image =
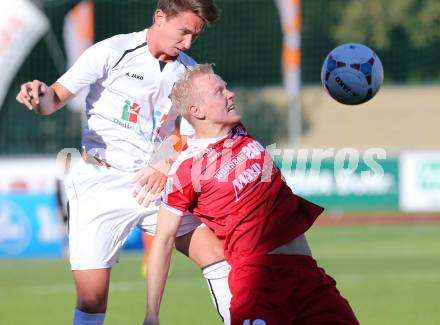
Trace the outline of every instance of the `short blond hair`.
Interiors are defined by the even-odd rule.
[[[200,94],[196,88],[193,81],[197,77],[208,74],[214,74],[213,65],[211,64],[199,64],[190,70],[187,70],[177,82],[175,83],[171,93],[171,99],[173,108],[182,116],[188,119],[189,115],[188,109],[190,105],[194,104],[196,99],[200,101]]]

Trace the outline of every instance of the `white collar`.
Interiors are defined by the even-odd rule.
[[[188,137],[187,140],[188,146],[200,147],[205,148],[209,146],[209,145],[217,142],[227,137],[228,135],[223,136],[214,138],[196,138],[194,134],[193,136]]]

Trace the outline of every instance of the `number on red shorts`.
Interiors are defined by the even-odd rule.
[[[266,325],[266,322],[264,320],[260,319],[256,319],[252,321],[252,322],[251,324],[251,320],[248,319],[243,322],[243,325]]]

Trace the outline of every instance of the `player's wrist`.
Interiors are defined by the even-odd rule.
[[[168,160],[163,160],[153,164],[149,163],[146,165],[152,169],[165,175],[168,175],[168,173],[171,167],[172,162]]]

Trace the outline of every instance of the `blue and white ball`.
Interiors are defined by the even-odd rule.
[[[381,61],[375,52],[368,47],[364,45],[356,43],[349,43],[338,46],[329,53],[324,61],[321,72],[321,80],[323,85],[331,96],[333,98],[340,103],[348,105],[357,105],[366,102],[375,96],[381,87],[383,80],[383,69]]]

